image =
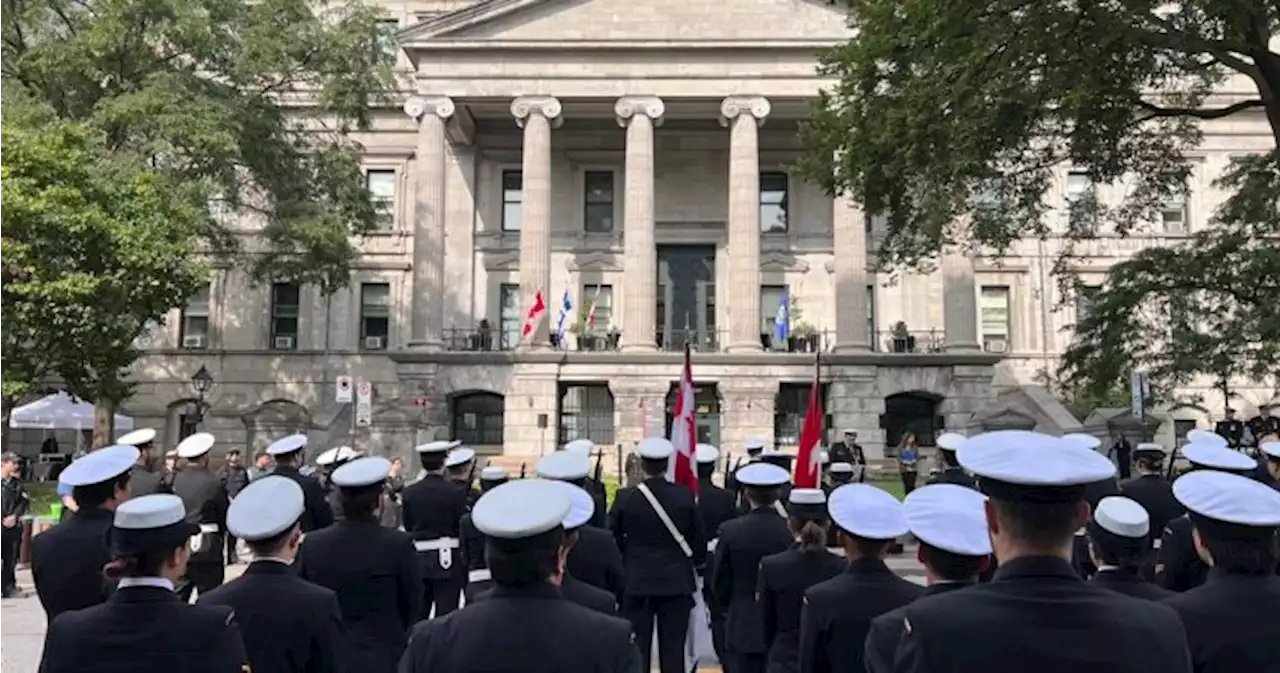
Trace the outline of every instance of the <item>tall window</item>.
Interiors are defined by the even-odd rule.
[[[1073,227],[1087,225],[1091,219],[1089,201],[1094,195],[1094,187],[1087,173],[1083,171],[1070,171],[1067,176],[1066,187],[1066,200],[1068,211],[1068,222]]]
[[[197,291],[188,301],[181,313],[180,328],[180,342],[183,348],[201,349],[209,347],[210,308],[210,287],[206,285]]]
[[[592,384],[561,384],[557,443],[562,444],[575,439],[588,438],[598,445],[614,444],[614,399],[607,383],[594,383]]]
[[[584,328],[589,332],[602,332],[608,330],[612,325],[612,286],[605,284],[585,284],[582,291],[581,300],[586,312]]]
[[[878,349],[877,327],[876,314],[877,310],[875,285],[871,284],[866,286],[867,302],[867,334],[873,351]]]
[[[614,228],[614,173],[610,171],[587,171],[584,176],[584,227],[586,232],[612,232]]]
[[[794,447],[798,444],[805,414],[807,410],[811,388],[811,383],[781,383],[775,401],[774,440],[778,448],[783,449]],[[829,394],[829,384],[821,383],[820,390],[823,402],[823,439],[819,442],[824,445],[833,424],[829,405],[827,401]]]
[[[983,286],[981,290],[980,313],[981,327],[984,349],[989,352],[1004,353],[1008,348],[1008,343],[1010,335],[1010,292],[1007,286]]]
[[[788,227],[788,174],[784,172],[761,172],[759,181],[760,189],[760,197],[759,202],[761,231],[766,233],[773,232],[786,232]]]
[[[366,184],[369,194],[377,215],[377,227],[382,230],[388,230],[393,227],[395,211],[396,174],[394,170],[373,169],[366,171]]]
[[[1171,190],[1164,195],[1161,214],[1163,230],[1166,233],[1184,233],[1189,230],[1188,195],[1188,187],[1184,184]]]
[[[523,183],[522,172],[517,170],[507,170],[502,172],[502,219],[501,226],[503,231],[512,232],[519,232],[522,227],[522,195]]]
[[[522,323],[520,301],[520,289],[518,284],[501,284],[499,291],[500,308],[499,325],[501,336],[500,350],[512,350],[519,344]]]
[[[399,21],[394,19],[381,19],[376,22],[377,38],[377,46],[380,57],[386,65],[395,65],[397,60],[398,48],[395,36],[399,29]]]
[[[864,227],[865,233],[868,238],[872,236],[875,232],[883,232],[887,229],[888,219],[886,215],[882,213],[873,214],[867,212],[864,216]]]
[[[271,305],[271,348],[281,350],[292,350],[297,348],[298,342],[300,295],[300,285],[293,283],[276,283],[272,286]]]
[[[1085,320],[1090,313],[1094,304],[1095,299],[1101,288],[1095,285],[1082,285],[1077,288],[1076,303],[1077,324]]]
[[[471,446],[501,446],[503,442],[505,400],[502,395],[488,392],[474,392],[459,395],[452,399],[452,438]]]
[[[779,307],[782,302],[787,301],[787,295],[788,289],[786,285],[762,285],[760,289],[760,296],[761,334],[771,336],[775,334],[775,328],[780,311]],[[788,325],[791,321],[789,314],[790,307],[787,305],[787,309],[781,317],[786,318]]]
[[[388,348],[391,304],[390,285],[385,283],[363,283],[361,287],[360,324],[361,347],[367,350],[382,350]]]

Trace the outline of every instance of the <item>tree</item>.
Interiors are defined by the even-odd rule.
[[[999,257],[1022,237],[1056,238],[1061,244],[1058,268],[1067,297],[1074,283],[1067,266],[1080,241],[1100,236],[1146,234],[1157,229],[1169,198],[1185,188],[1190,171],[1187,155],[1201,144],[1204,123],[1230,119],[1268,129],[1273,139],[1280,138],[1280,56],[1269,48],[1270,37],[1280,29],[1280,6],[1270,3],[1201,0],[1172,4],[1152,0],[1052,2],[1008,0],[968,3],[945,0],[850,0],[850,24],[858,36],[823,55],[821,71],[836,81],[801,132],[808,150],[801,169],[832,192],[849,194],[887,222],[879,259],[889,266],[924,266],[945,246],[978,243]],[[1221,375],[1223,367],[1264,380],[1280,369],[1280,309],[1274,300],[1280,280],[1280,158],[1273,148],[1268,155],[1237,159],[1219,186],[1231,194],[1208,227],[1182,242],[1150,248],[1113,267],[1063,360],[1063,380],[1102,394],[1124,384],[1133,368],[1148,369],[1155,386],[1169,390],[1199,374]],[[1046,197],[1057,170],[1064,165],[1085,173],[1092,185],[1118,185],[1119,198],[1105,199],[1092,192],[1073,202],[1063,230],[1051,228]],[[1178,310],[1180,329],[1170,329],[1170,309]]]
[[[158,321],[199,287],[182,273],[212,263],[246,267],[255,279],[315,283],[328,295],[348,284],[356,237],[375,229],[378,215],[365,190],[359,147],[348,134],[368,126],[374,105],[381,101],[390,81],[377,28],[378,11],[357,1],[338,8],[308,0],[5,0],[2,63],[6,136],[28,147],[21,168],[26,180],[14,218],[4,208],[6,329],[4,378],[11,389],[54,373],[73,393],[100,404],[99,417],[109,423],[112,405],[128,393],[123,375],[138,354],[131,345],[151,321]],[[103,175],[62,174],[76,157],[85,159]],[[64,315],[50,316],[38,305],[53,296],[63,301]],[[69,183],[89,190],[82,196],[63,194],[58,188]],[[96,235],[78,248],[68,234]],[[43,256],[52,252],[67,266],[55,267]],[[26,284],[11,297],[7,286],[16,280]],[[104,441],[109,428],[95,428],[95,441]],[[50,335],[50,318],[66,331]],[[30,143],[57,141],[43,151]],[[21,251],[11,266],[8,247]],[[9,328],[21,337],[8,341]]]

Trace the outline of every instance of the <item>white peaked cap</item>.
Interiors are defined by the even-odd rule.
[[[187,437],[180,441],[176,448],[177,456],[186,459],[192,459],[200,457],[208,453],[216,441],[214,437],[211,433],[203,432],[198,432]]]
[[[480,497],[472,511],[472,521],[480,532],[492,538],[513,540],[533,537],[562,526],[572,507],[571,498],[560,482],[540,479],[522,479],[507,482],[495,487]]]
[[[153,442],[157,435],[157,431],[153,428],[141,428],[122,435],[116,440],[116,444],[137,446]]]
[[[186,514],[182,498],[171,494],[151,494],[130,499],[118,505],[114,513],[113,527],[126,530],[147,530],[160,528],[184,522]]]
[[[575,529],[589,522],[595,513],[595,502],[592,496],[583,489],[575,485],[565,482],[559,482],[563,487],[571,502],[570,508],[562,523],[566,530]]]
[[[475,450],[469,447],[458,447],[449,452],[446,457],[445,462],[445,467],[456,467],[464,464],[474,459],[476,455]]]
[[[825,504],[827,500],[825,492],[820,489],[814,488],[797,488],[792,490],[788,496],[788,502],[795,505],[818,505]]]
[[[266,451],[269,455],[282,455],[298,451],[306,447],[308,442],[306,435],[299,433],[282,438],[269,445]]]
[[[461,442],[453,440],[439,440],[417,445],[414,452],[421,454],[427,454],[444,453],[456,447],[460,446]]]
[[[559,480],[574,480],[586,477],[590,468],[590,462],[587,454],[565,451],[556,451],[543,456],[535,465],[535,472],[540,478]]]
[[[1189,510],[1208,519],[1238,525],[1265,528],[1280,526],[1280,491],[1245,476],[1209,470],[1200,470],[1184,475],[1174,482],[1173,491],[1176,498]]]
[[[696,444],[695,461],[700,464],[714,463],[719,457],[719,450],[714,445],[703,443]]]
[[[374,485],[383,481],[388,478],[391,467],[390,461],[383,457],[377,456],[370,456],[353,460],[344,464],[333,472],[330,479],[333,484],[341,488],[356,488]]]
[[[762,450],[766,447],[766,443],[764,440],[757,437],[749,437],[744,442],[744,447],[748,450]]]
[[[63,484],[74,487],[98,484],[113,479],[130,470],[140,456],[139,450],[133,445],[114,445],[95,450],[74,461],[59,474],[58,481]]]
[[[660,460],[669,458],[674,452],[674,447],[670,440],[660,437],[646,437],[640,441],[637,450],[640,456],[645,459]]]
[[[1202,443],[1216,445],[1222,448],[1228,448],[1229,444],[1225,438],[1212,431],[1201,429],[1193,429],[1188,431],[1185,437],[1188,443]]]
[[[760,462],[746,465],[740,468],[735,472],[734,477],[737,482],[746,486],[765,487],[781,486],[789,481],[790,476],[786,469],[769,463]]]
[[[1194,441],[1183,447],[1182,452],[1184,457],[1190,462],[1203,467],[1219,470],[1242,471],[1255,469],[1257,465],[1253,459],[1238,451],[1214,443]]]
[[[1145,442],[1143,443],[1139,443],[1134,449],[1134,453],[1154,453],[1167,454],[1168,450],[1161,444],[1152,442]]]
[[[1258,449],[1265,455],[1275,459],[1280,459],[1280,441],[1270,441],[1261,443]]]
[[[319,454],[315,459],[315,464],[319,466],[326,467],[335,463],[339,460],[340,447],[333,447]]]
[[[1109,496],[1101,499],[1093,514],[1093,520],[1101,529],[1118,536],[1128,538],[1144,538],[1150,533],[1150,520],[1148,512],[1137,502],[1124,496]]]
[[[590,455],[595,445],[591,439],[583,438],[579,438],[566,443],[563,447],[564,451],[579,453]]]
[[[502,467],[494,465],[486,466],[481,472],[480,477],[481,481],[501,481],[509,478],[507,471]]]
[[[231,534],[248,542],[269,539],[282,533],[291,528],[303,514],[305,507],[304,493],[298,483],[287,477],[276,475],[270,475],[254,480],[240,491],[228,508],[226,521],[227,529]]]
[[[1098,437],[1084,433],[1069,433],[1062,436],[1060,439],[1073,445],[1082,448],[1090,450],[1095,450],[1101,446],[1102,442]]]
[[[901,503],[889,493],[869,484],[846,484],[835,489],[828,498],[828,509],[832,519],[840,528],[853,535],[874,540],[891,540],[906,534],[908,528]]]
[[[830,465],[829,470],[832,474],[849,473],[853,473],[855,470],[852,464],[845,462],[837,462]]]
[[[903,512],[910,532],[926,544],[951,553],[967,556],[986,556],[992,552],[984,504],[987,498],[975,489],[953,484],[935,484],[922,487],[907,495],[903,502]]]
[[[1114,476],[1116,468],[1108,458],[1095,451],[1062,439],[1039,433],[1015,430],[1000,430],[976,435],[962,444],[956,454],[962,467],[980,477],[1021,486],[1076,486],[1105,480]]]
[[[938,448],[952,451],[956,451],[959,447],[968,438],[961,434],[953,432],[944,432],[937,437],[935,441]]]

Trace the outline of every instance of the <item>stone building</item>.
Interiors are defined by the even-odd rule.
[[[627,446],[661,423],[688,344],[698,389],[700,437],[735,451],[749,435],[794,444],[817,359],[832,428],[854,427],[874,455],[909,430],[927,444],[942,428],[1019,427],[1072,430],[1080,426],[1038,383],[1038,373],[1054,368],[1082,305],[1063,308],[1050,270],[1059,242],[1024,241],[1002,259],[953,249],[929,273],[876,273],[877,217],[787,172],[800,150],[795,131],[824,82],[815,72],[815,51],[848,37],[840,5],[806,0],[746,0],[717,4],[677,0],[387,1],[388,23],[401,49],[392,52],[411,92],[401,109],[378,110],[374,131],[363,135],[369,188],[385,210],[385,229],[366,238],[349,289],[326,299],[311,287],[253,285],[238,269],[220,270],[209,288],[157,330],[136,373],[140,386],[125,411],[164,428],[164,443],[171,446],[197,419],[189,378],[202,365],[215,377],[203,423],[226,445],[259,448],[285,432],[305,428],[323,442],[350,442],[385,453],[405,453],[417,437],[454,436],[487,451],[530,457],[582,434],[608,446]],[[1210,185],[1233,154],[1270,149],[1270,133],[1260,112],[1211,122],[1190,183],[1146,236],[1097,241],[1078,263],[1086,282],[1099,281],[1109,264],[1162,237],[1179,237],[1203,225],[1223,196]],[[355,406],[335,402],[335,381],[346,374],[372,386],[370,425],[357,427]],[[1087,185],[1065,166],[1050,197],[1064,229],[1068,200]],[[1206,424],[1222,403],[1211,396],[1208,407],[1173,410],[1161,431],[1171,438],[1174,418]],[[548,312],[529,339],[520,340],[521,322],[539,291]],[[1239,387],[1248,411],[1271,394],[1260,385]],[[558,339],[558,317],[565,294],[573,305]],[[785,305],[787,334],[776,330]]]

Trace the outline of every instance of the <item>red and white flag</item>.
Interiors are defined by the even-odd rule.
[[[683,371],[673,406],[671,433],[670,439],[675,449],[673,456],[668,468],[668,480],[678,484],[684,484],[697,495],[697,478],[694,466],[696,446],[695,417],[695,390],[692,378],[690,349],[686,343]]]
[[[796,488],[818,488],[820,472],[820,445],[822,437],[822,428],[824,415],[821,397],[820,368],[816,367],[801,431],[793,483]]]
[[[535,294],[532,305],[529,309],[522,327],[521,336],[521,340],[528,338],[534,331],[538,322],[546,312],[546,306],[543,295],[542,289],[538,288]]]
[[[586,325],[589,331],[594,330],[596,309],[599,303],[601,290],[602,285],[597,285],[589,309],[586,321]]]

